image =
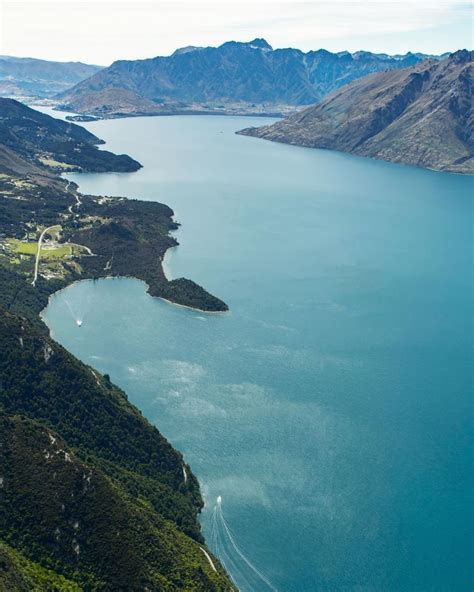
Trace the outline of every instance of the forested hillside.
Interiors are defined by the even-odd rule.
[[[197,590],[207,591],[230,590],[230,584],[222,570],[215,571],[200,547],[203,543],[196,516],[202,504],[197,482],[182,458],[127,400],[125,394],[94,370],[84,365],[24,318],[12,314],[0,307],[0,538],[5,559],[0,581],[9,592],[22,589],[21,578],[34,574],[47,578],[47,569],[55,573],[57,582],[63,577],[85,590]],[[23,564],[29,566],[11,590],[19,567]]]

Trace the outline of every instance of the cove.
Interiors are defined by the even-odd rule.
[[[43,315],[54,337],[85,362],[110,375],[136,405],[185,456],[200,481],[206,504],[202,519],[207,542],[221,556],[242,592],[277,589],[281,592],[325,591],[404,592],[467,590],[470,582],[472,378],[472,179],[379,162],[336,153],[285,146],[235,135],[237,129],[269,122],[264,119],[185,116],[98,121],[86,127],[107,142],[107,149],[133,156],[145,166],[135,174],[70,174],[84,192],[162,201],[172,207],[181,226],[176,235],[181,244],[167,256],[168,274],[192,278],[230,305],[229,314],[208,315],[150,298],[143,283],[128,278],[78,283],[53,296]],[[257,572],[238,555],[214,510],[218,495],[222,498],[222,513],[236,544]],[[84,319],[80,329],[74,321],[77,315]]]

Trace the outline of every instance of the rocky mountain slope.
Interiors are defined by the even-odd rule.
[[[297,145],[335,150],[396,162],[460,173],[474,173],[474,147],[472,101],[472,76],[473,52],[462,50],[441,61],[429,60],[406,69],[373,74],[356,81],[335,92],[323,101],[273,125],[243,130],[241,134]]]
[[[98,172],[107,171],[128,172],[137,170],[142,166],[128,155],[117,155],[105,150],[99,150],[97,146],[103,142],[84,128],[75,124],[47,116],[13,99],[0,98],[0,172],[8,173],[14,172],[22,174],[29,169],[58,170],[81,170]]]
[[[90,65],[79,62],[58,62],[29,58],[24,58],[8,56],[0,56],[0,96],[45,97],[50,97],[69,88],[92,75],[100,70],[101,66]]]
[[[305,52],[291,48],[274,50],[264,39],[256,39],[248,43],[230,41],[218,47],[189,47],[178,50],[171,56],[132,61],[118,61],[59,96],[65,109],[102,116],[118,116],[148,113],[200,111],[234,113],[242,112],[253,113],[284,112],[293,107],[313,103],[344,84],[372,72],[400,68],[415,64],[426,56],[410,53],[403,56],[392,56],[367,52],[343,52],[335,54],[324,50]]]

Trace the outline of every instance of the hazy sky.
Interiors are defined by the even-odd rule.
[[[256,37],[264,37],[274,47],[295,47],[305,50],[324,48],[334,51],[363,49],[391,53],[404,53],[409,50],[430,53],[439,53],[472,46],[472,6],[470,2],[454,0],[338,0],[276,1],[272,0],[201,2],[196,0],[135,2],[111,0],[87,1],[64,0],[49,2],[38,0],[0,0],[0,54],[30,56],[63,61],[74,60],[106,65],[117,59],[131,59],[166,55],[185,45],[217,45],[229,39],[248,41]]]

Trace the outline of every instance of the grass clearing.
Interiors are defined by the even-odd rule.
[[[73,254],[80,254],[80,249],[66,244],[52,247],[43,244],[41,250],[41,260],[50,259],[60,259],[69,257]],[[25,242],[14,239],[9,239],[8,244],[13,252],[19,255],[36,256],[38,247],[37,242]]]
[[[41,259],[60,259],[71,256],[73,251],[72,247],[68,245],[60,245],[62,246],[52,248],[48,248],[43,246],[41,250]]]
[[[11,181],[13,185],[17,188],[22,189],[31,189],[35,186],[32,183],[24,179],[11,178]]]
[[[45,158],[39,158],[40,162],[46,166],[57,169],[77,169],[78,167],[74,165],[69,164],[51,159]]]
[[[17,254],[35,256],[37,252],[37,242],[25,242],[15,239],[9,239],[7,242],[12,251]]]

